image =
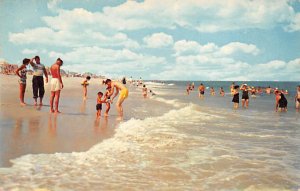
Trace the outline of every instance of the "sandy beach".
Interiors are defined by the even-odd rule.
[[[81,83],[84,78],[63,78],[65,87],[62,91],[60,104],[62,113],[57,115],[53,114],[49,114],[49,105],[50,89],[49,84],[45,84],[45,91],[44,106],[40,107],[33,106],[31,76],[28,76],[25,97],[25,101],[28,105],[22,108],[19,103],[18,80],[17,76],[11,75],[1,75],[0,110],[0,167],[7,167],[11,165],[10,160],[28,154],[50,153],[63,152],[73,152],[86,151],[94,145],[109,137],[113,136],[115,127],[120,123],[116,120],[117,114],[114,104],[110,113],[110,117],[102,117],[97,122],[95,119],[96,92],[100,91],[104,92],[105,88],[100,79],[92,79],[88,88],[88,100],[82,101],[82,90]],[[134,101],[143,100],[133,87],[130,96],[124,106],[125,110],[125,120],[134,115],[137,119],[146,117],[137,113],[130,109],[134,107]],[[158,114],[161,112],[153,111]]]

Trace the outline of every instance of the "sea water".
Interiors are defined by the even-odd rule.
[[[165,82],[164,84],[158,83],[148,83],[147,87],[158,95],[151,96],[151,101],[145,100],[130,109],[135,112],[127,112],[126,120],[119,125],[114,136],[94,146],[86,152],[26,155],[13,160],[13,167],[0,169],[0,189],[9,190],[15,189],[24,190],[40,189],[57,190],[195,190],[298,190],[300,186],[300,114],[294,111],[293,90],[297,84],[292,82],[284,84],[280,88],[288,89],[292,94],[287,97],[289,104],[287,113],[274,112],[274,95],[264,95],[258,96],[254,99],[250,97],[250,105],[248,109],[233,110],[231,100],[232,98],[228,92],[229,83],[219,82],[206,83],[207,86],[214,86],[217,92],[219,86],[223,86],[226,92],[226,97],[214,96],[210,96],[207,91],[204,99],[199,99],[195,90],[189,96],[185,94],[185,82]],[[140,89],[136,89],[131,93],[139,94]],[[136,112],[140,115],[129,116]],[[159,109],[160,115],[156,114]]]

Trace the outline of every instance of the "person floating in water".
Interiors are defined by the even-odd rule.
[[[282,91],[278,90],[275,90],[275,111],[277,112],[279,107],[280,111],[285,111],[286,113],[287,109],[287,106],[288,102],[284,95]]]
[[[81,84],[83,87],[83,100],[86,100],[87,98],[87,86],[89,85],[88,80],[89,82],[91,78],[92,77],[88,76],[86,78]]]
[[[247,85],[248,84],[243,84],[240,89],[241,91],[242,89],[242,107],[244,108],[248,108],[249,106],[249,93],[248,91],[250,90]]]
[[[63,82],[61,77],[60,68],[63,64],[63,62],[59,57],[54,64],[50,67],[50,70],[52,77],[50,85],[51,85],[50,92],[51,90],[50,103],[50,113],[60,113],[59,108],[58,110],[60,95],[61,90],[64,87]],[[55,110],[53,106],[53,105],[54,99],[55,97]]]
[[[27,70],[27,66],[30,62],[30,59],[26,58],[22,60],[24,61],[23,62],[21,66],[17,69],[15,73],[19,76],[19,88],[20,92],[19,96],[20,98],[20,102],[21,106],[25,106],[27,104],[24,101],[25,92],[26,88]]]
[[[224,97],[225,96],[225,92],[223,88],[224,87],[220,87],[220,88],[219,92],[220,96]]]
[[[144,98],[147,98],[147,90],[148,92],[146,85],[143,85],[142,93]]]
[[[233,93],[232,91],[233,97],[232,101],[234,104],[234,109],[238,109],[239,105],[239,86],[237,85],[236,84],[233,88]]]
[[[108,95],[109,97],[112,96],[111,99],[111,103],[113,103],[114,98],[120,93],[118,100],[116,104],[117,110],[119,114],[119,118],[117,119],[122,119],[123,117],[123,109],[122,105],[125,99],[128,97],[129,93],[129,92],[125,85],[119,82],[115,81],[113,82],[109,79],[108,78],[105,82],[106,86],[111,88],[111,93]],[[114,93],[115,91],[115,95]]]
[[[45,91],[44,86],[44,82],[43,75],[45,75],[46,79],[46,83],[48,83],[48,75],[46,69],[44,65],[40,63],[40,58],[39,56],[35,56],[35,57],[31,59],[30,63],[33,68],[34,71],[32,81],[33,96],[34,100],[34,105],[37,106],[37,99],[39,96],[40,100],[40,106],[44,105],[43,104],[43,102],[42,102]],[[32,61],[35,60],[35,63]]]
[[[201,83],[199,87],[198,86],[199,94],[199,98],[203,98],[202,99],[204,98],[205,90],[205,86]]]
[[[296,108],[299,113],[300,107],[300,85],[299,85],[296,90],[295,101]]]

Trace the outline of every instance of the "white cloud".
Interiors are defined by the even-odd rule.
[[[173,28],[177,26],[188,28],[196,29],[201,32],[212,32],[232,30],[247,28],[271,28],[280,23],[290,22],[294,15],[294,9],[288,4],[289,0],[279,0],[275,3],[269,0],[253,1],[248,0],[242,1],[238,0],[226,1],[213,0],[209,1],[196,1],[192,0],[180,1],[166,0],[162,4],[160,0],[151,0],[142,2],[128,1],[116,7],[105,7],[101,16],[114,20],[114,22],[107,24],[112,28],[120,30],[133,30],[143,28],[152,28],[156,27]]]
[[[300,31],[300,13],[297,13],[294,18],[293,18],[291,23],[285,28],[287,32],[288,31],[292,32],[299,31]]]
[[[198,1],[192,0],[179,1],[169,0],[165,0],[162,4],[160,0],[150,0],[141,2],[133,1],[128,1],[114,7],[104,7],[103,11],[95,12],[90,12],[82,8],[78,8],[71,10],[59,10],[58,15],[53,17],[42,17],[48,26],[56,30],[77,29],[82,26],[95,29],[104,29],[108,31],[112,30],[115,31],[133,30],[149,28],[164,28],[173,29],[179,26],[203,32],[213,32],[255,28],[264,29],[268,29],[280,24],[286,25],[295,20],[295,12],[292,6],[289,5],[289,0],[278,0],[275,2],[267,0],[255,1],[249,0],[239,1],[241,0],[224,1],[216,0],[206,1],[202,0]],[[52,10],[56,5],[55,1],[47,4]]]
[[[72,51],[64,53],[55,52],[53,51],[49,53],[49,57],[55,59],[59,56],[66,63],[64,67],[71,71],[75,71],[80,72],[85,70],[100,71],[106,73],[113,73],[122,74],[128,72],[132,72],[145,71],[152,67],[160,66],[166,64],[165,58],[140,54],[127,49],[118,50],[102,48],[100,47],[94,46],[92,47],[82,47],[74,48]],[[77,70],[81,68],[83,70]]]
[[[16,44],[39,44],[70,47],[88,46],[95,45],[105,47],[118,47],[135,48],[139,48],[139,44],[135,41],[131,39],[129,39],[127,35],[123,33],[117,33],[110,35],[112,36],[107,36],[99,32],[95,32],[88,29],[83,29],[78,32],[65,30],[55,31],[53,29],[45,27],[40,27],[38,28],[25,30],[23,33],[9,33],[9,40]]]
[[[155,33],[149,36],[144,37],[143,40],[146,44],[147,47],[152,48],[158,48],[165,47],[169,46],[173,44],[173,37],[171,35],[167,35],[167,34],[160,32],[162,33]]]
[[[221,56],[232,55],[236,53],[240,53],[256,55],[259,53],[259,50],[255,45],[238,42],[232,42],[220,47],[213,43],[209,43],[202,45],[195,41],[179,40],[181,41],[178,41],[174,44],[175,56],[183,55],[196,54],[211,54],[215,56]]]
[[[222,47],[221,46],[220,53],[226,55],[230,55],[236,52],[241,52],[249,54],[257,55],[259,53],[259,49],[254,45],[252,44],[248,44],[237,42],[232,42]]]
[[[22,54],[28,54],[32,55],[33,54],[37,54],[39,51],[36,49],[24,49],[23,51],[22,49]]]

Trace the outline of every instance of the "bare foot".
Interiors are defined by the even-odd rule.
[[[60,113],[62,113],[58,110],[55,111],[56,114]]]
[[[39,106],[43,106],[43,104],[44,103],[40,102]]]
[[[54,110],[52,109],[50,109],[50,113],[54,113]]]
[[[110,116],[106,113],[103,115],[106,117]]]
[[[19,104],[22,106],[26,106],[27,104],[23,102]]]
[[[123,120],[123,116],[122,118],[121,116],[116,119],[118,121],[122,121]]]
[[[37,102],[34,102],[34,106],[37,106]]]

